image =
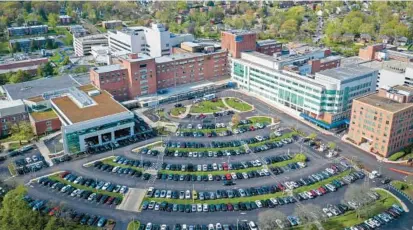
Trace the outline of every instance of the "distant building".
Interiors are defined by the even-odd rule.
[[[72,17],[67,15],[60,15],[59,18],[61,24],[66,25],[71,23],[72,21]]]
[[[108,46],[108,41],[107,34],[95,34],[97,35],[92,35],[81,37],[75,37],[74,35],[73,42],[74,51],[76,56],[81,56],[90,55],[91,53],[91,47],[94,46],[100,46],[98,45]]]
[[[282,43],[275,41],[277,40],[270,39],[266,39],[268,40],[261,40],[256,42],[257,44],[256,51],[271,56],[275,54],[280,54],[282,51]]]
[[[102,21],[102,27],[106,29],[113,29],[117,27],[121,27],[122,25],[122,21],[120,20],[112,20],[108,21]]]
[[[18,51],[29,52],[32,48],[37,50],[39,49],[46,48],[46,44],[49,39],[51,43],[55,43],[55,37],[51,36],[48,37],[35,37],[27,38],[15,39],[9,40],[9,48],[13,49],[17,49]]]
[[[15,100],[11,101],[7,100],[0,100],[0,136],[5,136],[9,135],[11,127],[15,124],[20,122],[23,121],[28,121],[28,116],[25,105],[24,104],[22,100]]]
[[[353,104],[351,112],[351,119],[348,136],[351,140],[362,148],[385,157],[389,157],[393,153],[399,151],[405,147],[413,144],[413,88],[404,86],[395,86],[393,87],[381,87],[377,93],[364,96],[353,100]]]
[[[87,30],[81,25],[73,25],[69,27],[69,30],[71,34],[75,37],[79,37],[86,36],[87,34]]]
[[[149,56],[154,57],[158,57],[171,54],[172,47],[177,46],[183,42],[188,41],[193,41],[194,39],[193,34],[184,34],[178,35],[171,33],[167,30],[165,28],[163,24],[152,24],[150,28],[146,27],[130,27],[117,31],[108,31],[108,35],[109,47],[111,52],[115,52],[124,51],[130,53],[142,53]]]
[[[46,25],[33,25],[35,26],[31,26],[13,27],[7,28],[8,34],[10,37],[15,36],[34,35],[37,35],[44,34],[48,33],[48,26]]]
[[[40,65],[48,62],[48,58],[37,58],[35,59],[31,59],[18,61],[14,61],[0,64],[0,75],[5,74],[9,72],[16,72],[21,69],[22,70],[26,71],[30,74],[32,75],[36,75],[38,66]]]

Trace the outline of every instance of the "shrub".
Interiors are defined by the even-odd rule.
[[[405,155],[405,152],[403,151],[399,151],[401,152],[397,152],[392,155],[389,157],[387,158],[392,161],[396,161],[397,160]]]

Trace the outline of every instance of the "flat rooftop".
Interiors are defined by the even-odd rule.
[[[370,61],[366,60],[365,60],[357,56],[353,56],[351,57],[343,58],[341,61],[341,66],[345,66],[357,64],[360,64],[365,63]]]
[[[223,32],[235,35],[239,35],[252,34],[256,34],[256,32],[251,31],[247,30],[243,30],[239,29],[238,30],[234,29],[235,30],[231,30],[221,31]]]
[[[188,52],[186,53],[182,53],[174,54],[167,56],[163,56],[156,58],[155,57],[155,62],[158,63],[165,63],[173,61],[181,60],[189,58],[198,57],[205,55],[202,53],[192,53]]]
[[[43,78],[31,81],[24,82],[15,84],[7,84],[3,86],[3,88],[8,97],[13,100],[20,99],[26,99],[34,97],[41,95],[46,92],[64,89],[75,86],[76,87],[90,83],[89,74],[82,74],[84,75],[75,76],[71,77],[67,75],[58,76],[50,78]]]
[[[119,64],[112,64],[114,65],[101,66],[93,68],[93,72],[94,71],[97,73],[103,73],[110,72],[118,70],[127,69],[125,68]]]
[[[404,62],[392,59],[393,60],[381,61],[373,61],[367,62],[360,64],[360,65],[375,69],[380,70],[388,70],[397,73],[404,73],[407,66],[409,66],[409,63]]]
[[[339,80],[348,80],[366,74],[376,71],[374,69],[360,65],[350,65],[346,66],[342,66],[337,68],[325,70],[318,73],[316,75],[318,74],[330,77]]]
[[[256,42],[258,46],[267,45],[274,44],[278,44],[280,43],[275,40],[271,39],[267,39],[265,40],[260,40]]]
[[[51,109],[47,110],[38,112],[34,112],[30,113],[30,115],[36,122],[41,121],[47,120],[55,118],[59,118],[58,117],[54,110]]]
[[[57,108],[61,111],[72,124],[95,119],[113,115],[129,111],[113,98],[107,91],[99,90],[100,94],[90,97],[95,103],[95,104],[83,107],[79,107],[77,103],[69,96],[65,96],[52,99],[52,101]],[[86,93],[90,91],[97,90],[94,86],[89,84],[89,85],[80,86],[78,89]]]
[[[380,97],[377,93],[373,93],[375,94],[372,94],[355,99],[355,100],[386,111],[394,113],[407,108],[412,107],[413,107],[413,103],[400,103],[384,97]]]

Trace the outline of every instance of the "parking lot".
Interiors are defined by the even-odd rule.
[[[180,119],[165,117],[180,124],[177,132],[161,138],[148,135],[140,138],[148,140],[139,141],[127,138],[118,146],[101,149],[89,149],[93,154],[89,157],[78,161],[70,162],[45,170],[45,174],[61,170],[75,175],[76,179],[49,177],[57,183],[56,187],[32,182],[29,194],[37,199],[49,199],[66,205],[89,216],[100,216],[117,221],[116,229],[123,229],[131,219],[140,220],[143,226],[149,223],[157,228],[164,224],[171,229],[178,223],[181,229],[188,228],[201,229],[212,224],[214,229],[251,229],[250,221],[258,225],[258,214],[266,210],[273,209],[281,211],[287,216],[293,216],[298,202],[305,204],[311,203],[327,209],[324,215],[341,215],[348,203],[341,204],[348,184],[362,184],[364,180],[359,171],[351,168],[351,163],[341,158],[326,158],[324,153],[316,150],[281,120],[279,125],[270,118],[279,118],[280,114],[264,112],[258,108],[263,105],[252,103],[257,110],[240,113],[240,121],[238,125],[231,124],[233,114],[205,114],[205,117],[191,116]],[[125,196],[120,190],[124,186],[132,190],[145,191],[146,196],[141,199],[137,196],[129,201],[128,208],[119,208],[122,200],[115,202],[116,198]],[[164,148],[145,147],[136,152],[131,151],[136,147],[143,146],[161,140]],[[283,222],[286,226],[293,225],[297,220],[292,217]],[[108,190],[97,187],[101,183],[114,185]],[[160,106],[166,111],[174,107],[174,103]],[[78,177],[82,177],[81,185],[73,183]],[[370,183],[371,187],[380,186],[380,181]],[[181,102],[185,106],[193,101],[189,100]],[[68,191],[62,192],[62,188],[69,185]],[[392,222],[387,226],[394,226],[400,221]],[[30,156],[33,161],[31,153],[20,158],[24,159]],[[147,194],[148,189],[153,191],[152,195]],[[93,161],[88,167],[82,166]],[[100,158],[114,156],[106,159]]]

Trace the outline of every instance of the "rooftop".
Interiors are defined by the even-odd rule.
[[[325,70],[318,73],[316,75],[318,74],[330,77],[341,81],[350,79],[358,77],[372,72],[375,71],[374,69],[367,67],[359,65],[350,65],[346,66],[342,66],[337,68]]]
[[[242,29],[237,30],[233,29],[235,30],[227,30],[222,32],[227,33],[235,35],[242,35],[251,34],[255,34],[257,33],[252,31],[246,30],[240,30]]]
[[[108,65],[104,66],[94,67],[95,68],[91,69],[97,73],[103,73],[110,72],[118,70],[127,69],[122,66],[123,65],[118,64],[114,64],[112,65]]]
[[[53,118],[57,118],[58,117],[54,110],[50,109],[47,110],[38,112],[34,112],[30,113],[30,115],[36,122],[41,121],[48,120]]]
[[[155,57],[155,62],[158,63],[165,63],[167,62],[181,60],[189,58],[198,57],[203,55],[203,53],[179,53],[177,54],[173,54],[168,56],[164,56],[156,58]]]
[[[346,66],[356,64],[361,64],[367,62],[369,62],[363,59],[358,56],[351,56],[353,57],[349,57],[341,59],[341,66]]]
[[[365,104],[367,104],[386,111],[394,113],[407,108],[412,107],[413,107],[413,103],[400,103],[396,101],[383,97],[378,96],[378,95],[379,94],[376,93],[368,95],[355,99],[355,100]]]
[[[33,70],[37,70],[37,69],[40,64],[35,65],[23,67],[19,67],[7,69],[0,69],[0,75],[3,74],[10,72],[17,72],[19,70],[28,71]]]
[[[323,63],[332,61],[337,60],[339,60],[343,58],[342,56],[328,56],[319,60],[321,61],[319,62]]]
[[[256,42],[258,46],[267,45],[274,44],[278,44],[280,43],[275,40],[271,39],[266,39],[268,40],[260,40]]]
[[[0,100],[0,109],[2,109],[18,106],[24,105],[23,101],[21,100],[15,100],[11,101],[7,100]]]
[[[9,84],[3,85],[4,90],[9,98],[14,100],[19,99],[26,99],[41,95],[46,92],[64,89],[75,86],[78,86],[90,83],[89,76],[88,74],[71,77],[67,75],[58,76],[50,78],[43,78],[31,81],[24,82],[15,84]]]
[[[53,104],[57,107],[72,124],[95,119],[117,114],[124,112],[128,112],[128,110],[119,103],[113,99],[111,95],[105,91],[101,90],[99,94],[90,97],[95,103],[91,105],[80,107],[78,105],[73,99],[73,98],[67,95],[62,97],[59,97],[52,99]],[[89,84],[90,85],[86,85],[78,87],[79,90],[85,93],[95,90],[97,90],[94,86]]]
[[[381,61],[373,61],[367,62],[360,64],[360,65],[375,69],[380,70],[384,69],[387,70],[398,73],[404,73],[406,68],[409,64],[408,63],[392,59],[393,60]]]

